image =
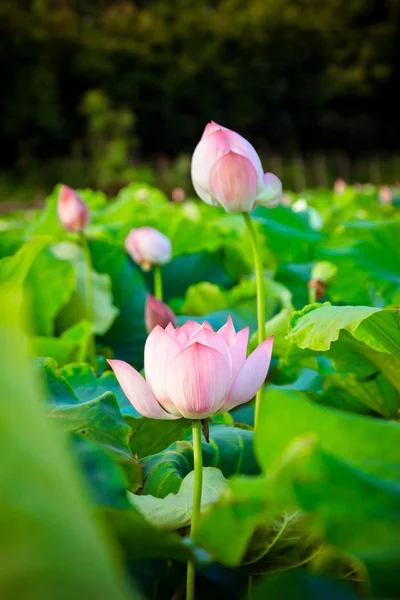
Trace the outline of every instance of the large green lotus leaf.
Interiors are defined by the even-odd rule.
[[[306,262],[314,259],[317,245],[321,239],[321,233],[315,230],[310,226],[307,215],[303,213],[295,213],[289,208],[283,206],[279,206],[273,209],[268,209],[261,207],[256,208],[252,213],[252,218],[260,224],[261,230],[267,239],[268,245],[280,261],[289,262]]]
[[[325,376],[325,389],[314,400],[321,404],[344,410],[361,414],[372,414],[379,415],[385,418],[396,418],[400,405],[400,400],[399,393],[391,383],[381,374],[375,374],[373,378],[364,380],[360,380],[352,373],[340,374],[342,373],[336,373]]]
[[[2,399],[0,406],[0,449],[2,458],[0,462],[0,530],[0,597],[5,598],[19,598],[49,600],[56,598],[63,600],[90,598],[122,600],[128,598],[128,591],[115,562],[115,548],[95,518],[88,501],[83,482],[67,448],[66,441],[55,428],[55,423],[47,419],[41,396],[41,391],[23,350],[24,342],[16,327],[14,302],[3,295],[1,299],[0,330],[0,351],[2,368],[0,372]],[[132,589],[132,597],[138,598],[138,594]]]
[[[74,392],[81,402],[89,401],[103,394],[108,391],[113,393],[117,399],[120,410],[123,415],[130,415],[134,417],[142,416],[136,411],[123,392],[113,372],[107,371],[97,378],[90,364],[78,363],[65,365],[60,371],[60,373],[70,385]],[[132,419],[133,424],[136,419]]]
[[[332,362],[337,372],[334,384],[339,392],[334,403],[337,407],[347,409],[349,394],[355,401],[356,405],[360,403],[375,413],[388,418],[396,418],[400,404],[400,335],[399,331],[400,319],[396,311],[374,309],[367,307],[336,307],[324,306],[313,310],[310,306],[292,316],[293,327],[287,338],[302,348],[311,348],[316,353],[323,351]],[[308,349],[304,355],[294,346],[289,348],[281,364],[304,365],[310,358]],[[327,391],[328,404],[332,403],[332,391],[328,392],[330,382],[327,381]],[[358,319],[364,315],[364,320]]]
[[[313,560],[321,551],[321,542],[306,529],[304,514],[298,510],[288,512],[284,512],[268,526],[263,524],[257,527],[250,541],[240,565],[240,570],[250,575],[258,575],[283,571],[305,565]]]
[[[76,288],[69,302],[62,310],[57,320],[57,328],[62,331],[70,327],[78,321],[86,317],[87,313],[86,302],[86,267],[84,255],[82,249],[77,245],[67,242],[62,242],[52,246],[52,251],[57,258],[66,261],[74,267],[76,274],[77,283]],[[99,335],[104,335],[115,320],[118,314],[118,309],[114,306],[113,301],[112,286],[110,277],[107,273],[101,274],[91,269],[91,276],[93,291],[93,332]]]
[[[124,250],[103,240],[95,240],[90,243],[90,247],[94,268],[100,273],[107,273],[111,280],[113,300],[119,311],[118,315],[108,332],[101,338],[102,342],[112,348],[115,358],[124,360],[140,368],[143,366],[143,355],[144,345],[147,335],[144,323],[144,307],[148,291],[145,285],[142,275]]]
[[[383,472],[383,477],[368,472],[344,461],[328,453],[316,453],[314,469],[321,475],[314,475],[310,479],[294,481],[294,491],[297,501],[302,508],[313,515],[313,526],[323,531],[325,539],[345,551],[372,561],[374,556],[379,557],[385,554],[389,556],[395,554],[400,557],[400,464],[393,472],[398,476],[389,482]],[[389,462],[392,457],[387,457]]]
[[[300,350],[297,346],[290,344],[282,355],[279,364],[281,372],[298,372],[301,366],[306,366],[319,372],[325,379],[324,390],[317,396],[313,396],[314,401],[354,412],[365,413],[373,413],[388,418],[396,418],[400,407],[400,359],[396,356],[383,352],[378,352],[366,344],[356,339],[354,335],[366,334],[365,339],[370,341],[369,331],[373,328],[362,329],[363,325],[368,324],[379,315],[386,315],[389,311],[381,311],[366,319],[352,335],[344,329],[340,330],[338,340],[332,343],[329,350],[322,352],[307,350]]]
[[[203,440],[202,446],[203,454],[203,464],[207,467],[216,467],[220,469],[225,477],[229,477],[237,473],[258,474],[259,468],[254,457],[253,446],[254,431],[241,429],[223,425],[210,425],[210,444]],[[147,457],[141,461],[143,465],[145,481],[143,490],[143,494],[150,494],[161,498],[170,493],[177,493],[185,476],[193,469],[193,449],[191,439],[191,434],[187,434],[189,439],[176,442],[160,453]]]
[[[48,415],[53,419],[65,430],[98,443],[116,460],[124,467],[130,489],[136,490],[141,482],[141,470],[130,449],[129,445],[131,430],[124,420],[120,412],[117,400],[113,393],[107,391],[101,395],[90,400],[79,401],[69,384],[57,371],[55,363],[50,359],[43,359],[41,375],[47,389],[51,408]],[[61,385],[65,392],[60,396],[59,391]],[[52,395],[55,388],[56,394]]]
[[[212,254],[208,252],[203,251],[195,254],[183,255],[173,259],[170,263],[162,267],[163,280],[164,284],[164,298],[167,302],[170,298],[179,297],[183,297],[188,287],[194,284],[206,281],[224,288],[228,288],[232,286],[233,280],[227,273],[224,268],[223,259],[216,253]],[[150,286],[151,273],[147,277]]]
[[[370,304],[375,296],[382,296],[388,300],[400,286],[400,251],[398,242],[400,235],[400,222],[396,220],[375,222],[359,221],[338,226],[329,238],[319,250],[319,255],[322,259],[330,261],[338,267],[338,277],[330,292],[333,301],[340,303]]]
[[[375,351],[390,353],[400,357],[400,315],[395,310],[382,310],[374,307],[356,306],[320,306],[314,309],[312,305],[293,315],[291,320],[292,326],[287,338],[302,348],[308,348],[318,351],[329,350],[331,343],[337,341],[341,330],[345,330],[352,334],[355,338],[363,342]]]
[[[120,510],[107,508],[102,512],[128,560],[135,560],[142,561],[151,558],[163,558],[185,562],[193,558],[199,563],[208,564],[210,560],[205,552],[198,549],[176,533],[170,533],[154,527],[136,510],[131,505],[130,510]]]
[[[49,357],[55,360],[59,365],[63,365],[72,361],[87,357],[87,350],[91,337],[91,324],[87,321],[82,321],[63,332],[60,337],[55,337],[35,336],[28,338],[28,343],[29,353],[34,356],[41,357]]]
[[[132,431],[132,436],[130,440],[130,446],[133,454],[140,459],[160,452],[175,442],[181,439],[183,434],[191,427],[191,422],[185,419],[169,420],[164,420],[150,419],[145,417],[133,418],[129,416],[124,416]]]
[[[339,580],[318,575],[309,572],[295,571],[295,572],[276,575],[272,577],[266,577],[258,581],[252,590],[252,600],[263,600],[270,598],[276,600],[290,600],[297,598],[307,600],[357,600],[359,597],[351,585]]]
[[[30,299],[31,315],[31,326],[35,335],[46,336],[52,336],[54,333],[54,320],[59,311],[69,300],[76,284],[76,274],[73,266],[68,262],[57,259],[48,251],[44,251],[39,254],[30,269],[25,284],[25,289]]]
[[[164,530],[173,531],[188,526],[191,521],[193,503],[194,481],[194,471],[191,471],[183,480],[178,492],[176,494],[171,493],[162,498],[157,497],[150,495],[136,495],[128,493],[129,500],[132,504],[151,524]],[[201,504],[202,508],[217,501],[226,486],[226,480],[219,469],[211,467],[203,467],[203,475]]]
[[[92,501],[97,506],[121,509],[126,509],[130,507],[126,493],[126,479],[123,471],[119,464],[104,450],[100,444],[91,441],[73,433],[71,443],[73,452],[89,485]]]
[[[310,305],[292,315],[291,322],[291,329],[288,334],[288,339],[297,344],[301,349],[309,348],[313,350],[320,351],[329,350],[330,344],[338,339],[340,330],[344,329],[353,334],[362,321],[370,316],[374,313],[379,311],[378,308],[359,306],[334,306]]]
[[[273,545],[279,541],[279,530],[282,536],[286,530],[285,519],[276,520],[278,516],[298,509],[293,491],[293,480],[307,475],[307,467],[315,445],[308,435],[295,440],[279,457],[270,473],[251,477],[240,475],[229,480],[227,488],[218,502],[207,510],[201,520],[199,530],[196,535],[195,541],[206,549],[216,561],[229,566],[237,566],[243,562],[251,562],[251,556],[262,559],[262,552],[268,553],[268,547],[273,542],[274,534],[278,536]],[[313,545],[308,536],[303,551],[299,550],[305,560],[314,553]],[[260,547],[259,530],[267,534],[267,538],[263,534]]]
[[[0,260],[0,285],[3,293],[12,294],[14,298],[15,306],[15,310],[19,311],[24,295],[24,284],[29,271],[36,258],[41,252],[50,242],[51,238],[47,236],[39,236],[23,244],[23,245],[14,255],[6,257]]]
[[[310,435],[316,438],[324,451],[331,453],[355,466],[359,466],[372,472],[379,471],[381,463],[389,460],[394,465],[400,466],[400,423],[382,420],[364,416],[351,414],[311,403],[303,393],[291,390],[266,389],[261,406],[259,426],[258,431],[263,433],[256,436],[255,447],[259,462],[268,473],[289,443],[298,436]],[[390,477],[390,473],[385,474]]]

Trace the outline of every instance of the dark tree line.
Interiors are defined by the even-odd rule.
[[[135,131],[142,155],[171,154],[191,150],[206,122],[212,118],[241,132],[266,149],[295,151],[341,148],[353,153],[380,148],[399,151],[400,0],[141,0],[0,0],[0,56],[2,79],[0,106],[1,152],[3,165],[10,166],[30,155],[42,160],[69,154],[85,135],[85,117],[81,108],[84,95],[90,89],[102,89],[117,110],[128,109],[136,116]]]

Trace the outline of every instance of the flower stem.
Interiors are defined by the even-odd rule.
[[[251,600],[252,594],[252,589],[253,579],[252,575],[249,575],[248,578],[247,596],[247,600]]]
[[[194,466],[194,486],[193,503],[190,536],[193,539],[197,531],[199,522],[200,515],[202,488],[203,467],[202,462],[202,449],[201,438],[202,426],[200,420],[194,420],[192,424],[193,430],[193,444]],[[189,561],[187,569],[186,600],[194,600],[195,588],[195,565],[194,561]]]
[[[162,278],[160,265],[154,265],[154,296],[160,300],[162,300],[163,294]]]
[[[317,291],[315,286],[313,286],[309,288],[309,304],[311,304],[315,303],[317,299],[316,296],[316,291]]]
[[[266,339],[265,326],[265,296],[264,273],[262,257],[256,233],[250,215],[247,213],[242,213],[246,226],[250,236],[251,243],[254,259],[256,274],[257,298],[258,339],[258,344],[260,344]],[[254,427],[256,430],[259,417],[259,414],[263,391],[261,387],[256,396]]]
[[[85,294],[86,318],[90,323],[93,330],[93,297],[92,274],[91,275],[92,267],[92,263],[90,251],[85,234],[82,230],[80,233],[80,239],[85,261]],[[86,347],[86,356],[82,358],[85,359],[95,368],[97,368],[96,353],[93,332],[92,330]]]

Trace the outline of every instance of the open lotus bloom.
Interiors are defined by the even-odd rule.
[[[228,322],[216,333],[206,321],[203,325],[193,321],[189,321],[181,327],[174,328],[170,323],[165,330],[158,326],[148,336],[145,346],[145,369],[146,381],[131,365],[119,360],[108,360],[125,394],[137,411],[146,417],[158,419],[175,419],[183,417],[190,419],[204,419],[218,412],[227,411],[252,399],[265,380],[270,364],[273,342],[272,336],[254,350],[250,356],[246,358],[249,330],[248,326],[237,333],[230,317]]]
[[[271,208],[276,206],[280,203],[282,196],[282,183],[273,173],[264,173],[259,156],[252,145],[244,138],[237,133],[210,121],[206,127],[202,137],[193,154],[191,169],[193,186],[201,199],[209,205],[222,205],[228,213],[239,212],[250,212],[257,205]]]
[[[57,210],[59,219],[61,224],[66,231],[83,231],[90,219],[90,215],[89,210],[86,204],[76,191],[68,186],[62,184],[59,194]]]
[[[167,263],[171,260],[172,252],[171,242],[167,237],[155,228],[145,226],[137,229],[132,229],[125,240],[125,246],[127,251],[135,262],[141,266],[144,271],[150,270],[152,265],[161,265]]]

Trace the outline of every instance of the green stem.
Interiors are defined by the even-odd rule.
[[[86,316],[87,319],[90,323],[93,331],[93,299],[92,270],[92,263],[90,251],[85,234],[82,230],[80,233],[80,238],[85,260],[85,294]],[[95,345],[93,332],[92,330],[86,347],[85,356],[80,358],[83,360],[87,360],[95,369],[97,366]]]
[[[317,290],[315,286],[311,286],[310,288],[309,286],[309,304],[312,304],[316,302],[317,301],[316,294]]]
[[[259,346],[266,338],[265,325],[265,296],[264,273],[262,257],[256,233],[250,215],[247,213],[242,213],[248,231],[250,236],[251,243],[254,259],[256,274],[257,298],[258,339]],[[256,430],[259,418],[259,415],[263,391],[261,387],[256,396],[254,428]]]
[[[252,589],[253,579],[252,575],[249,575],[248,578],[247,596],[247,600],[251,600],[252,594]]]
[[[160,265],[154,265],[154,296],[160,300],[162,300],[163,294],[162,278]]]
[[[190,536],[193,539],[198,529],[200,515],[202,488],[203,467],[202,463],[201,424],[201,420],[194,420],[192,424],[193,428],[193,444],[194,466],[194,486],[193,503]],[[194,600],[195,595],[195,565],[194,561],[189,561],[187,569],[186,600]]]

